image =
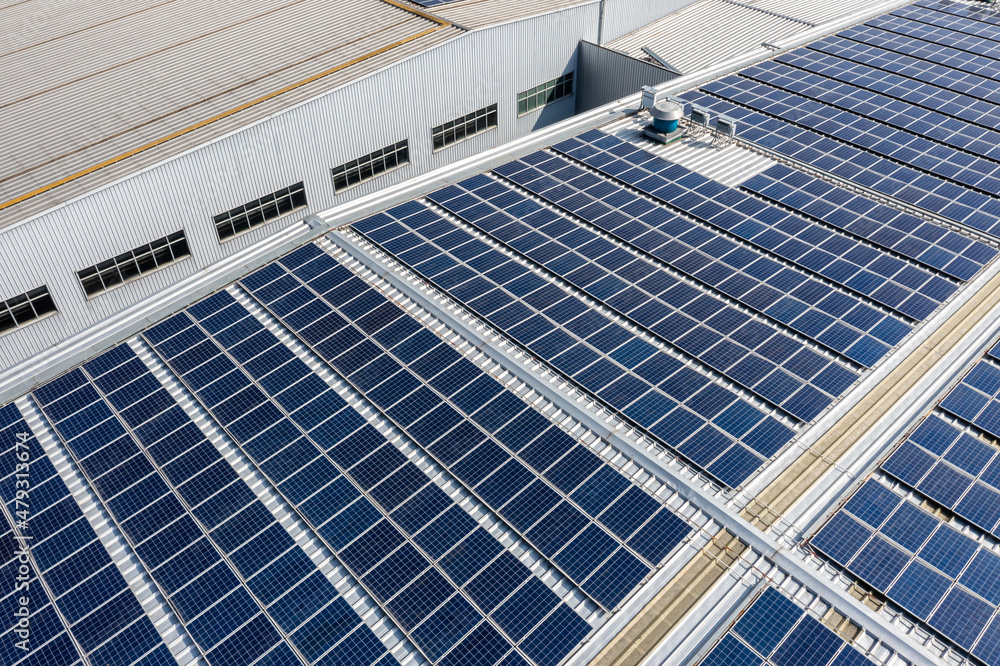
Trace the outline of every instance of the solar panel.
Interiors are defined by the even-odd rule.
[[[532,586],[533,575],[363,418],[228,293],[223,291],[144,334],[297,512],[431,662],[452,664],[477,644],[487,644],[496,664],[523,638],[522,650],[542,664],[538,654],[563,649],[560,658],[590,630],[588,624],[546,588],[539,590]],[[526,613],[525,601],[515,590],[535,589],[533,604],[544,612],[519,633],[494,616],[492,623],[472,591],[478,575],[514,594],[497,612]],[[201,346],[216,362],[210,371],[202,366],[189,368],[185,359]],[[553,624],[564,636],[555,646],[545,639]],[[238,399],[243,406],[230,414],[229,404]],[[227,387],[223,394],[212,392],[220,382]]]
[[[272,663],[363,663],[348,656],[358,651],[358,639],[367,638],[368,665],[387,652],[363,621],[163,387],[126,343],[35,390],[33,395],[115,521],[201,651],[213,663],[245,663],[264,656]],[[197,364],[206,347],[201,347],[185,357],[185,362]],[[319,629],[336,620],[340,630],[334,633]]]
[[[775,588],[768,585],[700,662],[701,666],[792,666],[806,664],[818,666],[860,666],[873,663],[838,634],[819,621]]]
[[[704,417],[684,403],[711,383],[708,378],[685,367],[679,360],[632,336],[619,326],[552,284],[536,284],[529,293],[518,297],[518,280],[532,280],[531,272],[426,208],[414,214],[412,207],[405,205],[355,224],[355,229],[457,299],[584,388],[607,400],[615,398],[617,407],[654,436],[726,484],[735,486],[743,481],[789,440],[793,431],[740,399],[716,417]],[[539,337],[533,328],[522,326],[530,321],[538,322],[549,332]],[[604,340],[619,340],[610,351]],[[422,272],[426,261],[431,267]]]
[[[779,164],[742,183],[741,187],[773,201],[794,207],[803,213],[865,240],[958,280],[969,281],[997,255],[996,250],[984,244],[892,208],[879,204],[803,173]],[[914,284],[910,279],[921,280],[920,276],[913,276],[910,265],[896,256],[875,253],[856,247],[853,251],[860,261],[883,276],[895,275],[905,283]],[[939,301],[947,299],[957,289],[955,284],[939,276],[934,276],[916,288]]]
[[[903,499],[874,479],[866,482],[812,539],[811,545],[932,628],[988,664],[996,664],[1000,658],[1000,619],[996,618],[1000,595],[999,585],[1000,559],[987,544],[982,544],[972,535],[961,532],[908,499]]]
[[[951,169],[947,176],[981,188],[988,186],[981,178],[985,170],[1000,157],[1000,133],[987,128],[978,127],[955,118],[860,87],[831,79],[826,71],[823,76],[790,66],[786,60],[768,61],[741,71],[741,76],[827,105],[832,108],[850,112],[852,116],[869,122],[851,122],[850,118],[838,119],[860,132],[871,133],[876,126],[887,126],[902,130],[901,134],[880,138],[902,145],[907,135],[920,137],[920,145],[912,142],[906,148],[928,153],[936,146],[946,146],[972,158],[966,159],[948,155],[943,151],[934,151],[940,156],[957,165],[960,158],[977,176]],[[879,145],[879,151],[886,150],[898,151],[887,145]]]
[[[691,531],[687,525],[573,439],[460,355],[371,288],[356,289],[359,279],[313,245],[280,260],[286,271],[275,265],[245,279],[242,284],[292,330],[435,459],[588,594],[605,608],[614,608]],[[289,297],[302,293],[307,304],[288,307]],[[568,651],[578,640],[574,638],[564,645]],[[322,332],[313,335],[322,322]]]
[[[803,421],[813,420],[857,375],[849,369],[810,350],[775,326],[765,326],[745,313],[621,250],[591,231],[566,221],[507,187],[489,179],[476,177],[428,196],[430,200],[498,240],[503,239],[510,248],[522,250],[525,259],[539,258],[542,265],[565,265],[570,261],[578,266],[569,272],[558,271],[558,276],[721,373],[753,362],[770,366],[781,364],[799,379],[793,379],[782,370],[775,370],[772,378],[749,383],[734,372],[727,377],[752,389],[757,383],[760,397],[778,404]],[[756,348],[765,353],[780,346],[782,357],[769,359],[750,350]],[[531,191],[523,170],[511,176]],[[702,325],[678,326],[674,322],[691,318]],[[452,204],[456,199],[468,203],[470,199],[478,202],[464,209]],[[517,218],[499,205],[504,205],[532,213],[520,212]],[[644,225],[635,234],[653,231]],[[597,200],[582,198],[586,205]],[[690,298],[679,299],[681,290]],[[538,329],[539,336],[549,331]],[[804,384],[811,388],[799,391]]]
[[[979,7],[949,0],[923,0],[913,4],[917,6],[963,18],[971,19],[980,22],[985,23],[989,26],[1000,26],[1000,19],[995,12],[985,7]],[[986,31],[983,36],[991,36],[995,40],[1000,32],[995,28],[984,27],[980,28]]]
[[[3,584],[3,606],[8,612],[0,646],[0,658],[4,664],[80,664],[84,656],[92,663],[159,665],[175,663],[169,651],[73,497],[14,404],[0,408],[0,459],[7,474],[0,482],[0,492],[4,501],[3,519],[0,523],[0,540],[4,545],[0,574]],[[15,537],[15,530],[30,546],[31,560],[24,560]],[[18,610],[26,608],[25,626],[18,626]],[[20,598],[29,598],[28,605],[21,605]],[[25,577],[22,566],[29,571]]]
[[[807,243],[786,233],[784,228],[798,232],[809,231],[809,225],[799,218],[714,182],[688,170],[655,157],[616,138],[595,130],[553,147],[607,174],[619,173],[636,187],[663,201],[690,211],[693,216],[708,221],[716,228],[728,230],[733,236],[784,258],[804,257],[812,254]],[[911,327],[899,318],[888,316],[860,300],[856,294],[875,293],[892,285],[876,274],[838,259],[819,270],[821,275],[841,278],[850,285],[853,293],[840,292],[823,284],[809,283],[807,275],[786,269],[776,261],[767,258],[753,262],[744,252],[741,257],[746,270],[756,277],[768,278],[775,297],[764,302],[766,312],[783,322],[799,324],[804,334],[813,337],[828,328],[832,329],[825,341],[828,346],[838,343],[845,356],[870,367],[908,333]],[[806,313],[806,307],[782,296],[781,292],[813,295],[805,300],[825,301],[822,313]],[[895,301],[899,308],[901,299],[923,309],[927,296],[915,293]],[[845,328],[871,333],[848,340]],[[839,319],[840,326],[834,327],[833,318]],[[816,322],[826,323],[816,331]]]

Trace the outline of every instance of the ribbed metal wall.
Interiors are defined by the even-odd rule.
[[[602,26],[599,43],[606,44],[684,7],[698,0],[604,0]]]
[[[679,76],[662,68],[624,54],[583,40],[579,45],[578,58],[580,74],[576,98],[576,112],[581,113],[639,92],[643,86],[660,84]]]
[[[107,187],[46,214],[0,232],[0,298],[6,298],[47,283],[60,313],[0,336],[0,369],[11,366],[208,266],[315,211],[324,210],[525,135],[533,129],[573,116],[575,101],[572,97],[518,119],[516,105],[517,93],[576,69],[579,40],[596,40],[600,5],[590,4],[460,35],[451,41]],[[193,257],[87,300],[74,272],[182,228],[187,232]],[[310,210],[275,221],[220,245],[211,216],[298,181],[305,181]],[[335,197],[329,168],[405,138],[410,141],[411,164]],[[494,103],[499,103],[499,128],[434,153],[429,128]]]

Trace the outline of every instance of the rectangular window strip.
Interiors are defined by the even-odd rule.
[[[433,128],[432,133],[434,150],[439,150],[497,126],[498,122],[498,105],[494,104]]]
[[[214,216],[214,220],[220,241],[227,239],[298,209],[307,206],[304,182],[300,182],[255,200],[236,207],[224,213]]]
[[[190,255],[188,244],[183,230],[161,238],[93,266],[78,271],[78,276],[87,296],[98,294],[118,285],[181,259]]]
[[[332,169],[335,192],[338,193],[382,174],[409,163],[408,141],[404,140]]]
[[[56,306],[46,286],[42,286],[11,298],[0,302],[0,333],[24,325],[45,315],[56,311]]]
[[[573,86],[574,72],[570,72],[555,79],[518,94],[518,115],[522,116],[563,98],[573,95]]]

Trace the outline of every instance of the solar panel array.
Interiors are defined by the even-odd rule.
[[[657,271],[655,267],[619,248],[593,231],[575,225],[544,209],[517,192],[485,177],[476,177],[428,197],[446,210],[498,240],[517,247],[533,246],[522,253],[527,258],[539,257],[551,271],[573,285],[731,379],[750,388],[759,385],[756,393],[805,421],[811,420],[857,379],[857,374],[809,349],[776,326],[764,328],[752,322],[751,316],[719,299],[690,287],[683,296],[684,284]],[[783,362],[795,379],[780,369],[766,380],[755,376],[751,380],[740,369],[759,366],[770,369],[774,362],[751,350],[744,342],[753,334],[771,337],[771,346],[762,350],[782,348],[781,354],[767,354],[777,362]],[[542,177],[542,173],[529,167],[509,176],[530,190],[532,186],[524,181]],[[500,205],[535,211],[531,216],[518,212],[524,223]],[[500,169],[507,170],[525,164],[516,162]],[[649,227],[639,226],[637,232],[649,231]],[[738,368],[727,375],[728,367]]]
[[[308,524],[385,609],[432,663],[459,664],[475,655],[485,663],[526,663],[512,648],[518,644],[536,664],[555,664],[589,632],[590,626],[563,602],[398,450],[225,291],[146,332],[147,336]],[[263,280],[259,273],[246,279],[251,285]],[[376,655],[369,655],[358,663],[374,663]],[[264,274],[285,273],[275,266]],[[389,387],[394,393],[403,388],[394,383]]]
[[[824,666],[866,666],[873,663],[841,637],[772,586],[768,586],[741,615],[722,638],[700,662],[700,666]]]
[[[1000,618],[996,618],[1000,599],[1000,556],[973,534],[958,529],[910,499],[904,499],[874,479],[866,482],[817,534],[811,541],[812,546],[925,624],[987,664],[1000,664]]]
[[[1000,558],[986,539],[978,537],[975,529],[960,531],[942,520],[941,515],[953,515],[994,536],[1000,536],[1000,451],[995,444],[1000,425],[1000,402],[994,399],[1000,388],[1000,349],[993,347],[883,463],[880,469],[890,478],[928,499],[942,514],[931,514],[909,499],[904,500],[877,481],[868,481],[812,540],[813,546],[966,650],[990,664],[1000,663],[1000,618],[993,619],[1000,600]]]
[[[994,15],[967,11],[964,6],[945,1],[919,3],[886,15],[702,87],[701,92],[684,93],[683,98],[743,121],[742,137],[863,186],[993,235],[999,235],[1000,153],[997,148],[999,110],[994,82],[1000,74],[1000,28]]]
[[[0,480],[0,494],[4,502],[3,520],[0,526],[0,579],[5,628],[0,639],[0,661],[5,664],[69,665],[82,663],[85,657],[93,664],[157,666],[176,663],[104,546],[14,404],[0,408],[0,464],[6,475]],[[14,527],[30,547],[29,551],[19,550]],[[20,627],[18,613],[23,606],[29,613]],[[20,602],[21,597],[30,600],[26,606]],[[16,646],[21,641],[27,649]]]
[[[877,203],[799,171],[778,164],[740,184],[742,188],[832,226],[884,250],[890,250],[893,254],[882,254],[855,247],[854,252],[865,257],[859,259],[881,276],[899,275],[901,280],[909,281],[910,268],[903,257],[962,281],[970,280],[997,255],[996,250],[980,242],[885,205]],[[954,291],[955,286],[937,277],[919,287],[943,295]]]
[[[663,442],[728,485],[737,486],[780,449],[792,437],[792,430],[674,357],[635,336],[631,332],[419,203],[403,205],[356,224],[355,229],[403,262],[568,377],[624,413]]]
[[[454,499],[371,424],[228,291],[219,292],[143,332],[143,343],[122,344],[34,391],[32,398],[208,664],[289,663],[386,666],[396,660],[360,615],[356,592],[346,598],[300,546],[192,418],[190,410],[204,408],[211,426],[230,441],[360,587],[356,589],[384,611],[387,625],[436,665],[555,666],[592,631],[579,602],[582,593],[601,609],[614,610],[691,535],[692,526],[613,467],[313,244],[241,280],[243,288],[399,429],[542,558],[541,572],[554,569],[566,578],[559,595],[477,519],[480,510]],[[169,664],[174,660],[38,444],[33,442],[34,556],[56,602],[33,607],[31,654],[12,653],[3,663],[76,663]],[[6,458],[14,456],[12,433],[27,429],[16,406],[0,411]],[[201,407],[181,404],[153,372],[165,367],[181,381],[173,390],[192,395]],[[10,515],[5,515],[4,580],[16,574]],[[0,483],[8,503],[16,488],[13,472]],[[561,599],[570,590],[574,608]]]
[[[242,284],[344,376],[437,461],[604,608],[614,609],[691,531],[685,523],[556,426],[405,313],[400,308],[313,245],[293,253],[273,266],[242,280]],[[582,637],[563,627],[566,649]]]
[[[182,624],[211,664],[242,664],[261,657],[272,663],[373,663],[351,659],[352,640],[344,642],[345,655],[332,644],[354,629],[362,638],[371,632],[328,580],[164,388],[126,343],[34,391],[33,395],[143,563],[170,602]],[[323,630],[334,622],[343,632]]]

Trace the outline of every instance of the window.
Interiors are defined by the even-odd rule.
[[[335,192],[340,192],[391,170],[409,163],[408,144],[407,139],[332,169]]]
[[[558,78],[518,94],[518,115],[521,116],[543,107],[546,105],[573,94],[573,71]]]
[[[498,125],[497,103],[439,126],[432,129],[433,142],[434,150],[439,150],[494,127]]]
[[[220,241],[229,238],[307,205],[303,181],[235,208],[213,217]]]
[[[46,286],[42,286],[4,301],[0,303],[0,333],[21,326],[46,314],[56,311],[56,306]]]
[[[85,269],[78,271],[78,276],[85,291],[88,296],[105,291],[116,285],[120,284],[190,255],[188,244],[182,230]]]

